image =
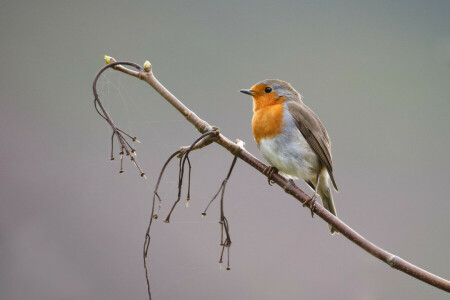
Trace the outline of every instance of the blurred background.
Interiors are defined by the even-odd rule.
[[[374,243],[438,275],[450,279],[450,202],[448,196],[450,161],[450,1],[444,1],[206,1],[15,1],[0,1],[0,258],[0,298],[7,300],[32,299],[147,299],[142,249],[151,206],[152,191],[163,162],[178,146],[190,144],[199,134],[146,83],[110,70],[99,80],[99,95],[118,126],[140,138],[137,160],[150,178],[145,181],[127,160],[124,174],[119,174],[119,161],[109,162],[111,128],[94,110],[91,83],[97,71],[104,65],[103,54],[138,63],[151,60],[156,77],[198,115],[217,127],[230,139],[243,139],[249,151],[261,158],[251,133],[252,100],[237,91],[269,77],[290,81],[324,123],[332,140],[335,176],[341,192],[334,196],[340,218]],[[231,271],[219,271],[219,208],[216,202],[203,220],[200,215],[225,176],[233,157],[216,144],[191,154],[193,172],[190,208],[180,202],[169,225],[162,222],[177,195],[177,162],[170,165],[161,185],[162,217],[154,223],[149,259],[153,298],[159,299],[449,299],[447,294],[390,268],[339,235],[330,236],[326,224],[277,187],[268,187],[266,178],[239,160],[227,187],[225,209],[231,232]],[[303,182],[298,184],[311,194]]]

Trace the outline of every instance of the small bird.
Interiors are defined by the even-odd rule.
[[[311,209],[313,214],[315,199],[318,193],[322,200],[323,206],[333,214],[337,215],[330,188],[330,179],[336,191],[338,190],[333,174],[333,170],[330,141],[327,131],[315,113],[303,103],[301,95],[288,83],[277,79],[267,79],[256,84],[249,89],[243,89],[239,92],[253,96],[253,112],[252,125],[253,135],[262,155],[271,166],[265,170],[270,182],[272,175],[277,172],[289,179],[303,179],[314,191],[314,196],[303,205],[312,201]],[[338,231],[329,225],[332,234]]]

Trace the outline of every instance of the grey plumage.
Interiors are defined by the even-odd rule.
[[[338,188],[333,173],[333,164],[332,160],[330,139],[325,128],[316,114],[307,106],[303,102],[301,96],[289,83],[276,79],[268,79],[258,83],[254,86],[263,85],[270,86],[276,94],[276,99],[284,98],[283,107],[284,105],[283,128],[282,133],[271,139],[261,139],[259,144],[260,150],[266,160],[273,166],[277,167],[283,175],[289,178],[301,178],[305,180],[312,189],[317,191],[321,198],[325,208],[330,211],[333,215],[337,215],[330,188],[328,178],[330,178],[334,187],[337,192]],[[338,232],[331,226],[329,226],[331,234]],[[251,95],[255,98],[254,93],[249,90]]]

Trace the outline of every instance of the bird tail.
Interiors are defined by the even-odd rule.
[[[321,178],[321,179],[319,183],[319,187],[318,192],[322,200],[323,206],[334,215],[337,216],[337,214],[333,199],[329,185],[329,183],[328,176],[321,176],[326,178]],[[331,234],[338,233],[339,233],[333,226],[329,225],[329,227]]]

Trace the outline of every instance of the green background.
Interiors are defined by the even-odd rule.
[[[331,136],[336,179],[341,191],[334,196],[340,218],[374,243],[438,275],[450,279],[450,204],[448,193],[450,182],[450,31],[450,1],[124,1],[17,1],[0,1],[0,299],[146,299],[146,289],[142,259],[142,247],[156,177],[165,159],[181,145],[190,144],[199,134],[147,84],[110,70],[99,81],[99,93],[117,125],[139,137],[138,160],[150,178],[145,182],[127,161],[125,174],[119,175],[118,161],[108,162],[111,129],[94,111],[91,82],[98,69],[104,65],[103,54],[138,63],[151,60],[156,77],[198,115],[217,127],[230,139],[242,138],[250,152],[261,158],[251,133],[252,100],[237,91],[269,77],[289,81],[304,97],[304,102],[318,114]],[[218,203],[213,204],[206,219],[199,216],[227,172],[232,156],[216,145],[191,154],[193,169],[191,206],[187,210],[182,202],[172,215],[172,223],[154,222],[150,259],[150,273],[154,299],[447,299],[449,295],[388,267],[340,236],[329,236],[327,225],[277,187],[268,187],[266,178],[239,161],[227,187],[225,207],[231,230],[231,271],[218,271],[219,244]],[[161,186],[164,217],[176,196],[177,166],[172,164]],[[303,182],[299,185],[311,193]]]

